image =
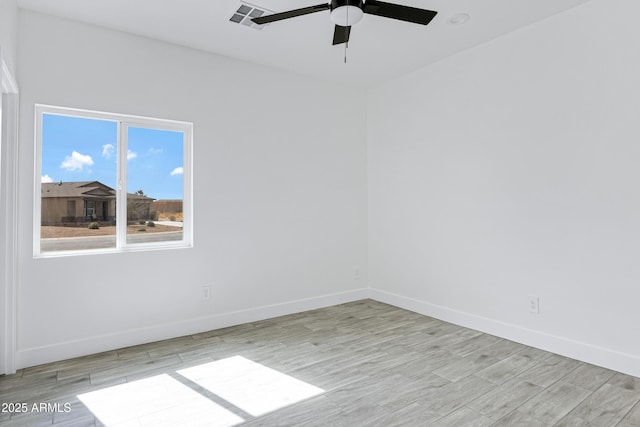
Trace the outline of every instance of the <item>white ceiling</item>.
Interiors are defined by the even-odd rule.
[[[18,0],[19,7],[115,29],[248,61],[334,81],[370,86],[417,69],[460,51],[586,2],[590,0],[384,0],[390,2],[437,11],[439,13],[427,27],[371,15],[367,15],[352,30],[347,54],[348,62],[344,63],[344,45],[332,46],[333,26],[326,11],[272,23],[260,31],[230,22],[229,18],[239,5],[239,0]],[[275,12],[280,12],[323,3],[323,0],[248,0],[253,4]],[[450,17],[463,11],[472,17],[466,24],[457,26],[449,23]]]

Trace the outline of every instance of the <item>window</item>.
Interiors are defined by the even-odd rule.
[[[36,110],[36,178],[34,256],[41,256],[183,247],[190,247],[192,242],[191,205],[191,163],[192,123],[181,122],[37,105]]]
[[[98,218],[94,218],[95,212],[95,201],[91,201],[87,200],[86,202],[85,217],[94,219]]]

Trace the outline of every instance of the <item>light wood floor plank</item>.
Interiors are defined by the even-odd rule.
[[[104,423],[80,397],[140,383],[153,378],[163,378],[175,387],[203,398],[206,404],[240,418],[247,427],[274,426],[370,427],[419,426],[454,427],[575,426],[640,427],[640,379],[550,353],[370,300],[364,300],[335,306],[102,353],[21,370],[16,375],[0,377],[0,402],[70,405],[69,410],[20,413],[0,413],[0,427],[28,426],[99,427]],[[180,374],[185,369],[206,366],[218,361],[232,360],[237,356],[321,389],[320,394],[258,416],[225,399],[197,382]],[[198,418],[197,414],[181,412],[178,417],[188,426]],[[175,425],[175,414],[159,420],[162,425]],[[134,405],[146,396],[133,394]],[[128,420],[136,426],[143,418]],[[231,384],[218,384],[223,389]]]

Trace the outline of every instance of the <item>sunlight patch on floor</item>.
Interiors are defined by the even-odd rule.
[[[160,375],[79,395],[80,400],[106,427],[160,427],[164,426],[217,427],[229,427],[242,423],[243,419],[166,374]]]
[[[324,390],[240,356],[235,356],[225,359],[177,371],[181,375],[222,398],[246,412],[256,417],[309,398],[324,393]]]

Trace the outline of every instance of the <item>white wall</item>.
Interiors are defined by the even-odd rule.
[[[359,280],[354,280],[353,265],[366,266],[366,220],[365,93],[172,45],[21,10],[19,25],[19,64],[21,89],[20,222],[18,329],[18,367],[93,352],[356,299],[366,296],[366,274]],[[194,153],[195,247],[191,249],[42,259],[32,258],[34,162],[34,107],[36,103],[189,121],[194,123]],[[213,298],[209,302],[200,298],[202,285],[213,286]]]
[[[16,75],[16,56],[18,9],[16,0],[0,0],[0,48],[2,51],[2,55],[14,79]]]
[[[640,49],[640,29],[634,19],[640,12],[640,3],[632,0],[596,0],[448,59],[373,90],[368,100],[369,282],[375,298],[546,349],[640,376],[640,125]],[[528,313],[527,295],[540,297],[540,316]]]
[[[446,60],[371,91],[365,116],[362,92],[138,37],[20,11],[18,64],[21,102],[18,347],[19,367],[365,297],[368,282],[374,298],[550,350],[640,376],[639,299],[640,212],[638,128],[640,56],[635,44],[640,32],[632,21],[640,6],[629,0],[597,0]],[[33,103],[41,103],[191,121],[195,123],[195,245],[194,249],[33,260],[32,255]],[[527,313],[527,295],[540,296],[540,316]],[[213,285],[213,300],[200,300],[202,285]],[[356,264],[364,271],[360,281],[352,279]],[[367,233],[367,167],[369,228]]]

